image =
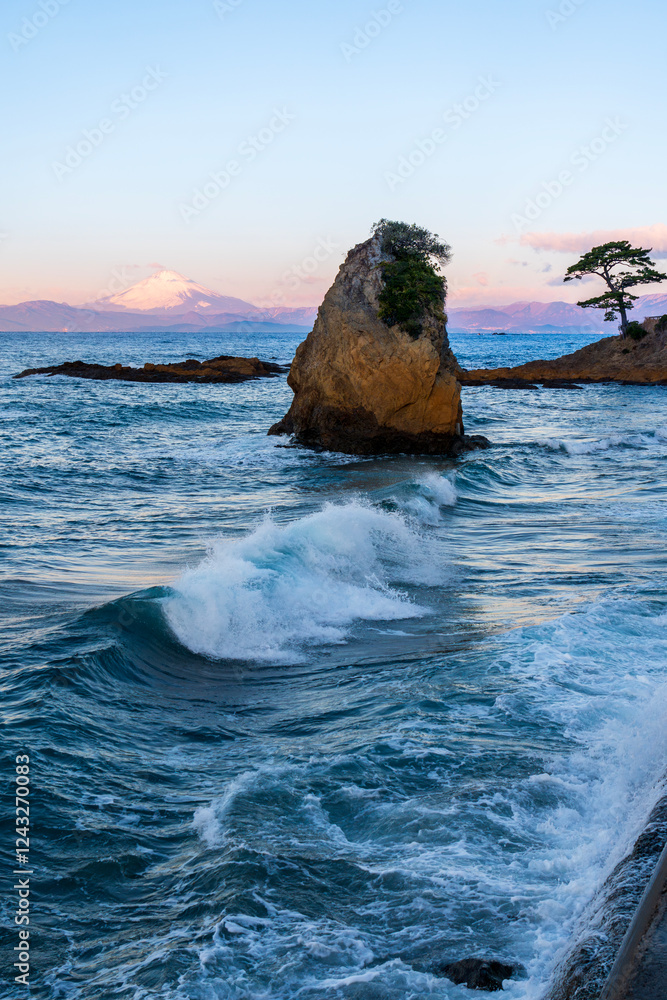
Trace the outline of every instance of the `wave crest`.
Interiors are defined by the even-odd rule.
[[[428,611],[414,602],[398,585],[435,586],[446,582],[450,574],[444,559],[433,559],[433,539],[427,540],[403,517],[357,501],[343,505],[332,505],[283,527],[268,516],[253,533],[240,541],[216,543],[200,565],[184,573],[163,605],[167,621],[180,642],[192,651],[216,659],[300,662],[303,647],[344,642],[354,621],[409,619],[424,615]]]

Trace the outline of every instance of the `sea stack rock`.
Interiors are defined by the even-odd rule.
[[[291,434],[300,444],[353,454],[408,453],[455,454],[465,447],[457,361],[449,347],[444,310],[445,281],[437,277],[437,303],[431,292],[417,324],[390,324],[380,318],[387,265],[397,265],[376,227],[376,234],[350,251],[321,307],[313,330],[298,348],[287,380],[295,395],[288,414],[268,432],[272,434]]]

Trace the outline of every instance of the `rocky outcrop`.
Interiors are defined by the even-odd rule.
[[[537,360],[512,368],[486,369],[463,371],[458,376],[463,385],[498,385],[504,388],[525,388],[524,383],[540,382],[548,387],[560,388],[569,382],[587,383],[616,382],[627,384],[667,384],[667,331],[656,329],[658,322],[654,319],[647,319],[642,326],[646,334],[641,340],[616,337],[606,338],[589,345],[573,353],[554,360]]]
[[[464,985],[469,989],[484,990],[488,992],[503,991],[503,981],[508,980],[525,971],[520,965],[509,965],[498,960],[488,959],[468,958],[443,965],[438,969],[439,973],[445,976],[457,985]]]
[[[271,377],[284,373],[287,368],[270,362],[263,362],[256,358],[241,358],[230,356],[221,356],[201,362],[194,359],[168,364],[157,364],[147,363],[140,369],[118,364],[111,366],[87,363],[82,361],[66,362],[60,365],[28,369],[14,376],[18,378],[40,374],[55,375],[102,380],[117,380],[139,382],[183,383],[187,382],[208,383],[238,383],[262,377]]]
[[[656,873],[667,838],[667,797],[662,797],[651,812],[645,827],[629,854],[619,862],[587,906],[574,929],[572,949],[557,969],[544,1000],[600,1000],[609,973],[647,886]],[[648,941],[639,946],[635,954],[639,963],[645,957],[650,960],[651,946]],[[642,996],[663,997],[664,993],[647,993]],[[629,991],[621,994],[628,997],[638,995]],[[667,894],[667,884],[663,889],[663,899]],[[656,874],[662,876],[659,866]]]
[[[379,297],[383,287],[381,265],[383,258],[377,236],[351,249],[319,311],[313,331],[298,349],[287,380],[296,395],[287,415],[268,432],[272,434],[292,434],[301,444],[354,454],[405,453],[452,454],[465,447],[457,362],[449,347],[443,311],[426,311],[420,336],[415,337],[378,319]]]

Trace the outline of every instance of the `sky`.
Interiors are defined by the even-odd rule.
[[[447,270],[450,304],[504,304],[522,299],[574,301],[581,293],[580,283],[562,284],[562,273],[599,238],[632,238],[667,258],[664,165],[667,160],[663,80],[666,13],[663,0],[513,0],[376,0],[8,0],[2,0],[0,32],[5,154],[0,160],[0,303],[47,299],[79,304],[119,291],[164,266],[215,290],[260,304],[318,305],[349,248],[367,237],[374,222],[384,217],[423,224],[451,244],[454,256]],[[667,284],[644,288],[647,293],[667,290]]]

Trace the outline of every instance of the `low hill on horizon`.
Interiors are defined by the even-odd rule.
[[[602,310],[584,309],[574,304],[560,301],[546,303],[540,302],[518,302],[500,307],[472,308],[460,308],[453,306],[447,309],[450,330],[500,331],[520,333],[559,331],[578,332],[597,332],[608,335],[616,334],[617,323],[605,323]],[[639,297],[631,314],[630,319],[641,321],[650,316],[658,316],[667,313],[667,294],[653,294]]]

